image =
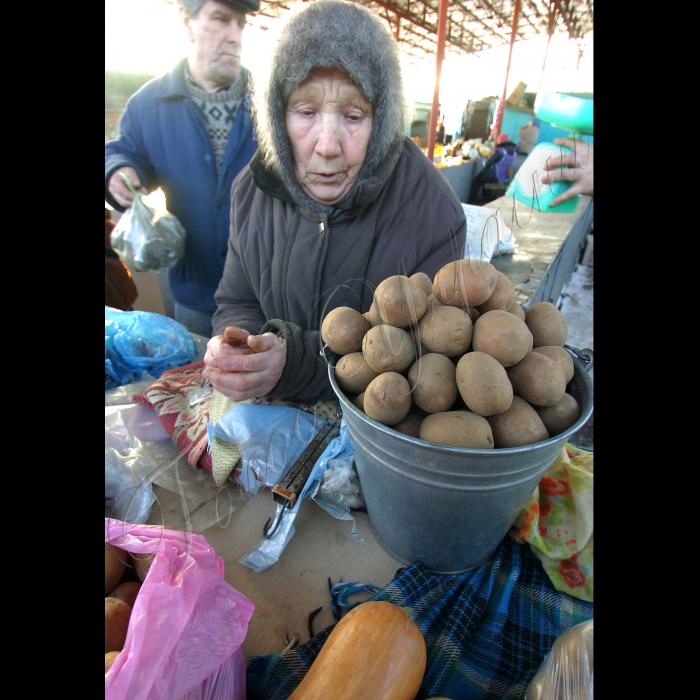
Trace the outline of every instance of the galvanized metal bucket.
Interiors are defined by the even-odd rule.
[[[575,373],[566,390],[579,402],[580,415],[575,424],[561,434],[540,443],[513,448],[489,449],[467,449],[438,445],[404,435],[372,419],[354,406],[338,386],[334,373],[334,361],[329,362],[329,377],[340,404],[353,448],[356,465],[371,527],[380,544],[396,559],[407,565],[420,561],[433,572],[441,574],[459,573],[478,567],[492,556],[544,474],[557,457],[568,438],[582,427],[593,412],[593,385],[589,373],[593,363],[593,352],[565,346],[574,359]]]

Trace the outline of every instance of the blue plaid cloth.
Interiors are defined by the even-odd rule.
[[[507,535],[493,557],[483,565],[464,574],[452,575],[434,575],[420,562],[398,570],[394,579],[371,599],[388,601],[402,607],[409,607],[427,644],[427,666],[417,700],[440,697],[456,700],[520,700],[557,637],[568,628],[593,618],[593,604],[557,591],[528,544],[520,544]],[[247,670],[247,700],[285,700],[304,677],[332,630],[333,624],[305,644],[280,654],[251,657]]]

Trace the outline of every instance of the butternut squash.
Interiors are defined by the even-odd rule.
[[[414,700],[419,690],[425,671],[427,655],[425,642],[418,627],[402,608],[386,601],[367,601],[353,609],[336,625],[304,678],[287,700],[409,700]]]

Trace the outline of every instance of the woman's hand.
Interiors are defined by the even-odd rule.
[[[573,153],[568,153],[548,159],[544,166],[545,174],[541,176],[541,183],[550,184],[562,181],[574,183],[566,191],[551,200],[550,207],[555,206],[580,194],[593,195],[593,146],[581,140],[570,138],[555,138],[554,143],[574,151]]]
[[[209,381],[216,390],[235,401],[239,401],[265,396],[276,386],[282,374],[286,361],[286,341],[274,334],[269,332],[262,335],[251,335],[243,329],[227,327],[223,336],[215,336],[209,340],[204,360],[206,368],[202,376]]]

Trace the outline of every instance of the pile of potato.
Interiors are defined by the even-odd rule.
[[[537,443],[565,431],[577,421],[581,410],[575,398],[565,391],[575,372],[572,357],[564,347],[568,332],[566,321],[556,306],[548,302],[536,303],[525,312],[516,302],[513,283],[489,262],[462,258],[443,267],[432,280],[423,273],[391,276],[377,286],[370,310],[363,314],[349,307],[337,307],[325,317],[321,330],[322,339],[331,351],[341,356],[335,367],[336,382],[357,407],[373,419],[400,432],[433,443],[473,449],[506,448]]]
[[[127,634],[132,608],[149,568],[154,555],[134,555],[105,541],[105,675],[123,648]]]

